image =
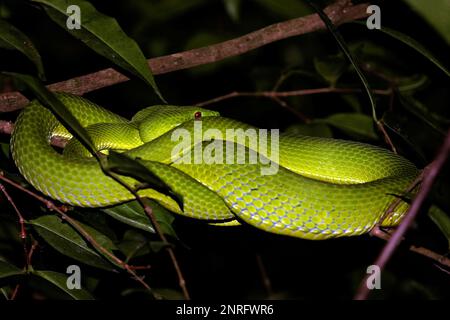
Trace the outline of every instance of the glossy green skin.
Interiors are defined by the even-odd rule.
[[[172,197],[150,189],[140,190],[140,195],[154,199],[173,212],[226,225],[237,224],[234,218],[269,232],[309,239],[322,239],[363,234],[371,229],[390,205],[418,175],[419,171],[407,160],[381,148],[355,142],[302,136],[280,135],[279,146],[278,173],[271,175],[261,175],[261,162],[240,164],[206,164],[182,163],[172,158],[172,151],[179,141],[171,141],[173,131],[183,128],[192,134],[196,121],[193,115],[201,111],[203,131],[213,127],[225,135],[226,129],[234,128],[251,129],[249,125],[221,117],[215,112],[193,107],[158,106],[148,108],[136,114],[130,122],[82,98],[65,94],[58,94],[59,98],[90,133],[98,149],[123,149],[128,156],[143,159],[143,163],[148,169],[161,178],[182,201],[182,209]],[[12,154],[17,166],[26,179],[37,189],[50,197],[71,205],[89,207],[99,207],[117,204],[134,198],[125,188],[103,174],[96,160],[87,156],[86,151],[73,138],[62,156],[49,145],[50,136],[70,136],[49,111],[36,102],[32,102],[19,116],[11,141]],[[409,207],[406,202],[401,202],[389,219],[383,222],[383,226],[395,226]],[[219,141],[221,147],[233,145],[242,141]],[[126,182],[132,185],[137,182],[131,178],[123,177]],[[193,143],[186,148],[187,153],[194,153]],[[202,142],[200,149],[208,148],[210,142]],[[261,157],[267,160],[272,155],[261,153]],[[246,155],[256,151],[245,148]]]

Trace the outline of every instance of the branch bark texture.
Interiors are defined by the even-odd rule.
[[[325,25],[317,14],[313,14],[289,20],[271,25],[234,39],[208,46],[150,59],[148,63],[154,75],[163,74],[216,62],[224,59],[242,54],[276,41],[324,29]],[[49,85],[48,88],[53,91],[62,91],[74,94],[80,95],[129,80],[129,78],[112,68],[106,69]],[[339,0],[327,7],[324,11],[335,25],[341,24],[366,17],[368,4],[353,5],[347,0]],[[28,101],[20,92],[7,92],[0,95],[0,112],[14,111],[24,107]]]

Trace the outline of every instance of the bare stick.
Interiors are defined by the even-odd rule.
[[[216,62],[224,59],[242,54],[276,41],[316,31],[325,29],[325,25],[317,14],[312,14],[307,16],[293,19],[271,25],[240,37],[213,45],[159,57],[147,60],[154,75],[162,74]],[[53,91],[62,91],[79,95],[126,81],[130,79],[111,68],[96,72],[49,85],[48,88]],[[350,1],[344,0],[339,0],[329,6],[324,10],[332,22],[336,25],[367,17],[368,13],[366,11],[368,4],[352,5]],[[0,95],[0,112],[6,112],[23,108],[28,102],[26,98],[18,92],[8,92]]]
[[[424,170],[421,188],[415,197],[408,211],[399,226],[390,238],[377,259],[374,264],[378,266],[382,270],[386,265],[401,241],[405,233],[416,217],[436,178],[447,159],[450,149],[450,131],[449,129],[445,140],[433,162]],[[371,290],[367,287],[367,281],[369,276],[368,274],[363,280],[355,296],[355,300],[366,300]]]

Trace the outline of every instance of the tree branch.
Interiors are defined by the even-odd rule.
[[[213,45],[190,50],[150,59],[148,63],[154,75],[167,73],[211,63],[242,54],[276,41],[324,29],[325,25],[317,14],[293,19],[271,25],[240,37]],[[111,68],[52,84],[47,87],[52,91],[61,91],[79,95],[130,80],[125,76]],[[368,4],[353,5],[347,0],[339,0],[324,9],[332,22],[336,25],[367,17],[366,11]],[[28,100],[18,92],[8,92],[0,95],[0,112],[13,111],[22,108],[27,104]]]
[[[88,241],[96,250],[104,256],[109,258],[124,269],[138,282],[146,289],[153,294],[156,299],[161,299],[160,295],[152,291],[149,285],[140,277],[133,271],[141,268],[136,268],[126,263],[105,248],[94,239],[79,223],[74,220],[69,216],[62,210],[56,206],[53,202],[29,190],[17,183],[4,176],[2,171],[0,171],[0,180],[7,183],[20,190],[24,192],[46,205],[48,209],[56,212],[60,215],[62,219],[66,221],[78,232],[82,235],[84,239]]]
[[[377,265],[382,270],[386,265],[396,249],[402,240],[404,235],[414,220],[427,196],[431,189],[436,178],[447,159],[450,149],[450,131],[449,129],[445,140],[433,162],[424,169],[422,184],[409,209],[399,226],[390,238],[373,265]],[[367,287],[367,281],[370,275],[366,275],[366,276],[361,283],[359,288],[355,296],[355,300],[366,300],[371,290]]]

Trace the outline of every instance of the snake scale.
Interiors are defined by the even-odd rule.
[[[192,133],[200,119],[203,130],[212,129],[224,134],[227,129],[253,129],[250,125],[220,116],[217,112],[195,107],[155,106],[143,109],[129,121],[83,98],[59,92],[57,96],[88,131],[98,150],[119,150],[130,157],[140,159],[147,169],[160,178],[181,201],[176,201],[173,196],[149,188],[138,191],[141,196],[153,199],[172,212],[214,223],[235,224],[243,222],[268,232],[309,239],[323,239],[367,233],[379,220],[391,203],[399,197],[420,172],[411,162],[387,150],[371,145],[342,140],[284,134],[279,134],[277,159],[266,150],[252,150],[250,144],[239,145],[247,157],[255,153],[267,163],[277,163],[278,169],[275,174],[261,175],[264,162],[198,163],[174,160],[173,151],[180,143],[172,138],[175,130]],[[130,192],[102,172],[98,164],[75,139],[71,139],[62,153],[50,145],[50,139],[55,136],[71,138],[70,134],[45,107],[33,100],[19,115],[11,140],[11,149],[14,160],[21,173],[32,186],[49,197],[73,206],[92,207],[110,206],[134,199]],[[179,159],[190,154],[194,157],[194,150],[204,151],[211,146],[211,137],[199,143],[194,141],[179,151]],[[396,226],[409,206],[403,199],[391,215],[383,221],[382,226]],[[213,140],[217,148],[214,152],[238,145],[238,140]],[[137,181],[129,177],[122,177],[127,184],[134,185]]]

